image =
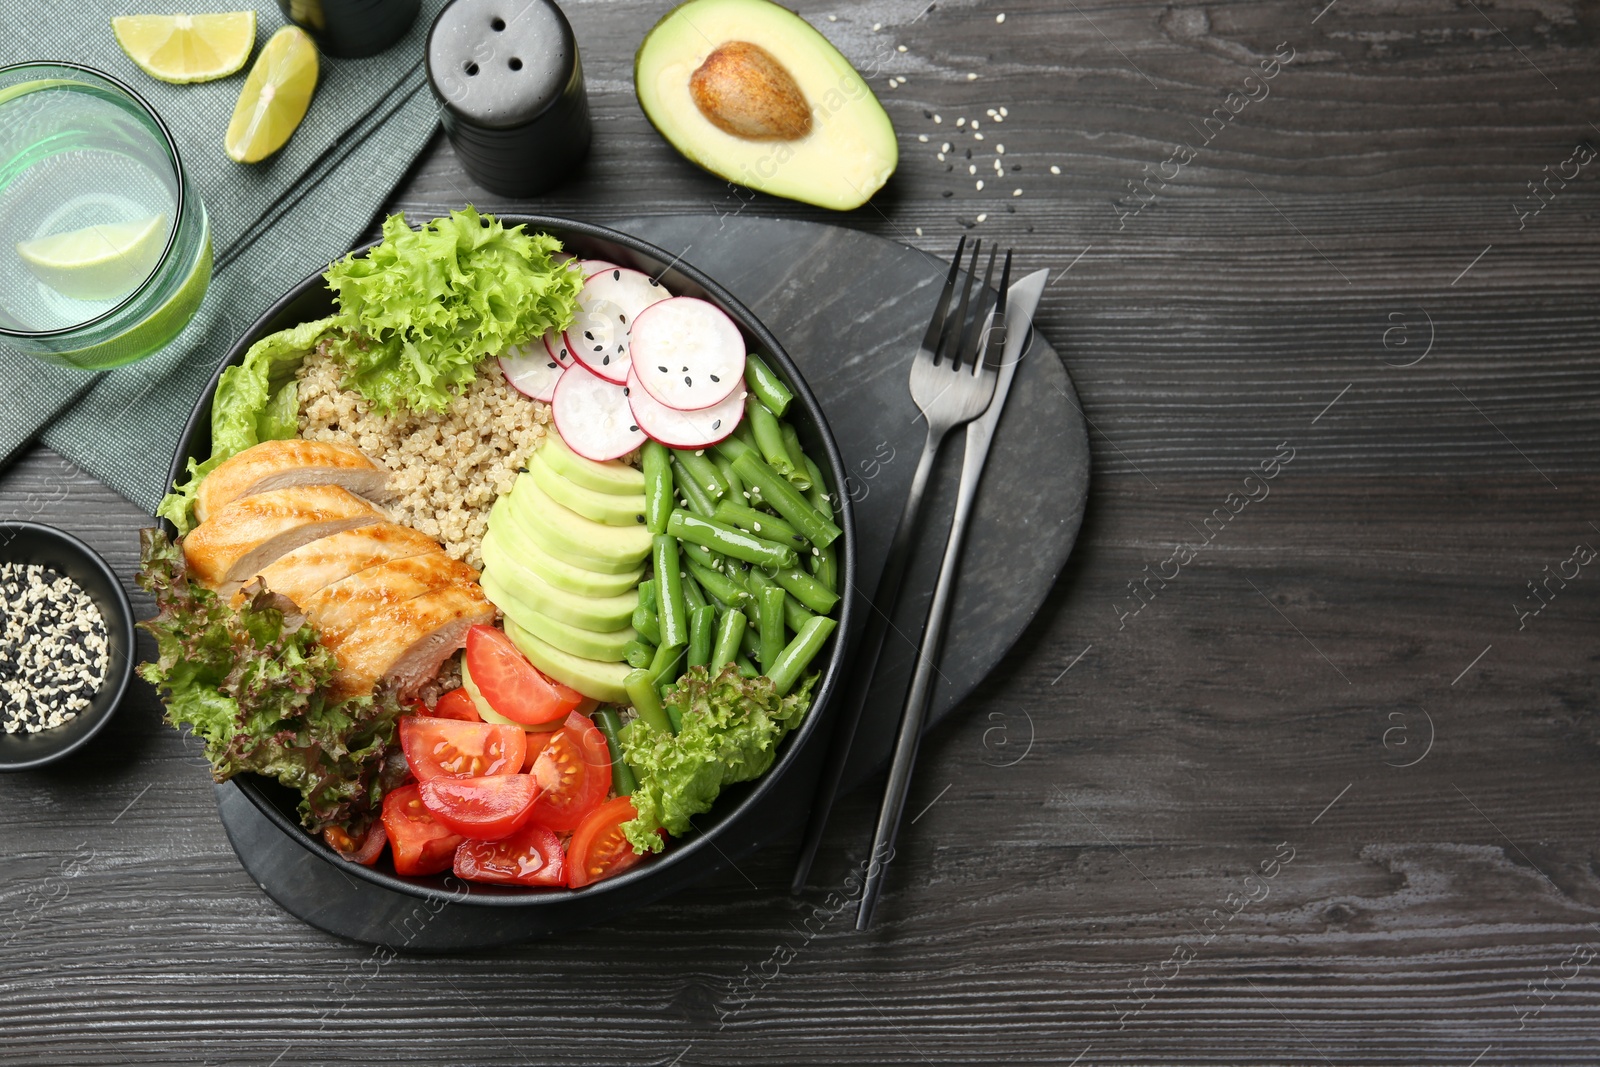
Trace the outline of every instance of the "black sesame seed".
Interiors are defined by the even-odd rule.
[[[1011,165],[1011,171],[1016,172],[1022,170],[1022,165],[1019,163],[1015,163]]]
[[[945,198],[949,198],[953,196],[953,191],[942,191],[941,196]]]
[[[658,365],[658,370],[664,374],[669,372],[667,367],[662,365]]]
[[[686,375],[684,379],[686,386],[692,387],[692,379]]]
[[[642,514],[638,514],[636,517],[636,523],[642,524],[646,522],[646,517]]]
[[[629,430],[631,432],[639,432],[639,427],[636,425],[630,425]]]
[[[711,428],[715,431],[720,429],[721,421],[723,421],[719,419],[714,421]]]
[[[620,281],[620,270],[613,270],[613,277],[614,281]]]
[[[713,374],[709,376],[711,381],[716,383],[720,383],[720,379],[717,375]]]
[[[972,152],[970,148],[965,151],[965,156],[968,160],[972,160]]]

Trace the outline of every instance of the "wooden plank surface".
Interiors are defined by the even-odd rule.
[[[1366,0],[1158,5],[875,2],[803,8],[873,79],[901,133],[901,172],[871,207],[830,219],[944,253],[969,223],[1058,271],[1038,318],[1069,366],[1091,425],[1096,477],[1080,545],[1046,607],[985,690],[924,745],[899,855],[873,932],[858,936],[839,896],[865,853],[875,803],[871,787],[844,801],[805,900],[784,895],[793,841],[780,843],[699,889],[572,938],[463,957],[383,960],[281,914],[240,871],[217,822],[203,766],[142,690],[81,759],[0,781],[0,1058],[19,1063],[1480,1063],[1590,1064],[1600,1058],[1600,896],[1595,839],[1600,570],[1550,585],[1538,615],[1528,587],[1600,537],[1600,259],[1595,163],[1532,211],[1528,188],[1600,135],[1600,17],[1590,4]],[[605,221],[630,215],[721,211],[823,219],[826,212],[739,194],[673,156],[631,99],[630,53],[664,4],[569,2],[597,123],[595,152],[576,183],[521,208]],[[84,536],[130,576],[136,511],[41,450],[0,477],[0,517],[36,516]],[[459,205],[514,206],[476,189],[437,143],[394,199],[415,217]],[[1202,124],[1283,41],[1295,56],[1205,145]],[[1159,193],[1129,192],[1186,138],[1200,150]],[[1294,455],[1269,482],[1244,482],[1283,442]],[[983,142],[953,132],[957,117],[980,119]]]

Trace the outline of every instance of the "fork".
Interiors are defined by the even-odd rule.
[[[803,892],[843,776],[876,668],[891,623],[934,462],[943,441],[951,430],[976,418],[986,410],[994,394],[997,372],[992,363],[982,358],[981,330],[991,306],[990,287],[996,256],[991,248],[975,314],[968,316],[982,240],[975,238],[959,302],[953,314],[950,307],[967,240],[961,238],[933,315],[911,367],[910,393],[929,429],[873,600],[852,673],[854,688],[843,719],[836,727],[828,765],[819,781],[790,892]]]

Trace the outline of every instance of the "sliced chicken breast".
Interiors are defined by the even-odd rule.
[[[324,643],[337,642],[365,623],[367,619],[404,604],[417,597],[451,586],[469,586],[477,580],[477,571],[437,550],[376,565],[329,585],[300,604],[319,631]]]
[[[336,485],[362,496],[381,500],[387,484],[388,471],[357,450],[339,445],[293,438],[262,442],[231,457],[222,463],[203,480],[195,501],[195,516],[202,522],[229,503],[247,496],[296,485]]]
[[[184,537],[183,548],[189,568],[203,583],[215,589],[241,584],[287,553],[319,539],[345,530],[386,521],[386,517],[367,501],[336,485],[291,486],[240,498],[222,507]]]
[[[390,522],[379,522],[335,533],[315,540],[283,555],[260,571],[258,575],[267,588],[288,597],[304,610],[314,597],[325,588],[374,567],[403,559],[441,552],[437,542],[407,526]]]
[[[464,645],[468,629],[475,624],[492,622],[496,611],[476,584],[447,586],[375,612],[350,631],[337,635],[323,634],[323,644],[336,654],[341,667],[333,682],[339,695],[364,694],[382,680],[392,681],[402,696],[410,693],[436,674],[444,659]]]

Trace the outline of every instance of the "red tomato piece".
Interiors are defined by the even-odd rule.
[[[473,722],[483,721],[471,697],[464,688],[459,687],[442,695],[428,714],[434,717]]]
[[[420,800],[434,818],[456,832],[475,840],[492,841],[509,836],[527,821],[540,790],[531,776],[519,773],[471,778],[433,778],[419,783]]]
[[[381,855],[386,839],[381,822],[375,821],[363,838],[358,841],[341,828],[329,827],[323,831],[324,841],[344,859],[366,866],[372,866]]]
[[[516,774],[522,770],[526,754],[525,733],[517,727],[424,716],[410,716],[399,719],[399,734],[402,747],[413,775],[421,782],[437,777],[466,778]]]
[[[453,871],[461,879],[483,882],[530,886],[562,886],[566,884],[565,859],[560,839],[552,830],[530,823],[512,835],[498,841],[463,840],[454,855]]]
[[[611,757],[604,735],[589,718],[573,712],[561,729],[550,735],[531,762],[529,771],[542,790],[530,820],[556,831],[572,830],[605,799],[611,788]]]
[[[561,720],[583,703],[585,698],[575,690],[547,678],[530,663],[503,632],[491,626],[475,625],[468,632],[466,644],[467,669],[480,694],[497,713],[524,726],[535,726]]]
[[[568,886],[578,888],[623,872],[643,860],[643,855],[635,852],[632,845],[623,834],[621,826],[636,817],[637,813],[630,797],[617,797],[603,804],[588,814],[573,833],[567,853]]]
[[[394,865],[397,874],[408,876],[428,875],[450,869],[455,851],[464,838],[436,820],[421,802],[419,786],[412,784],[393,790],[383,798],[382,822],[392,849]]]

